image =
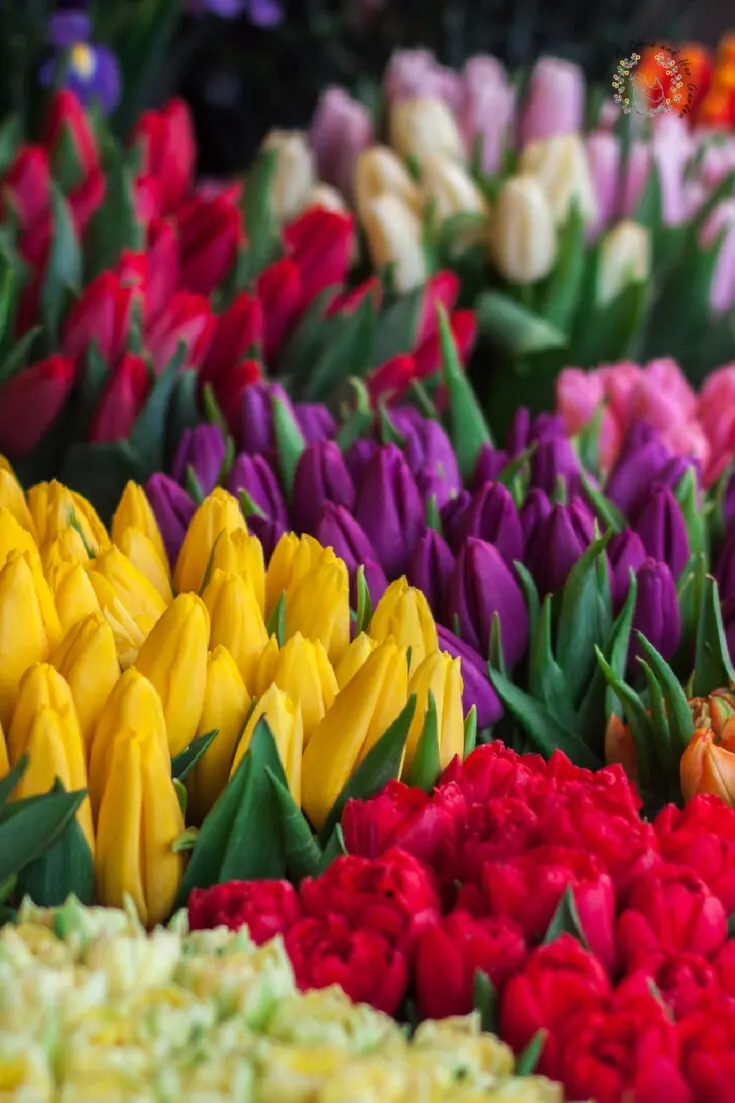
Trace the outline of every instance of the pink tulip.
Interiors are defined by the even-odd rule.
[[[686,122],[676,115],[669,113],[656,117],[652,140],[653,155],[658,169],[661,186],[663,224],[670,226],[680,226],[686,219],[686,199],[684,173],[694,149],[694,144],[691,138]]]
[[[352,195],[354,167],[359,154],[373,142],[373,127],[368,113],[362,105],[341,88],[333,87],[325,90],[319,99],[310,132],[310,143],[315,157],[319,178],[336,187],[349,199]]]
[[[735,170],[735,140],[728,135],[727,139],[716,142],[706,142],[699,166],[699,176],[705,188],[711,190],[719,185],[726,176]]]
[[[730,458],[734,441],[735,413],[735,363],[719,369],[708,376],[700,394],[697,411],[698,420],[709,443],[714,463],[707,471],[705,480],[707,484],[715,480]]]
[[[588,372],[574,368],[567,368],[562,371],[557,379],[556,388],[557,412],[561,414],[566,434],[572,436],[579,432],[593,417],[599,405],[606,397],[603,380],[598,372]],[[612,467],[622,445],[623,429],[608,404],[602,415],[598,439],[598,454],[601,467],[607,471]]]
[[[482,148],[481,168],[487,174],[496,173],[500,167],[503,150],[508,140],[514,118],[516,102],[514,89],[509,84],[504,66],[496,58],[489,56],[477,56],[468,60],[464,70],[464,90],[459,115],[459,123],[465,142],[468,155],[472,155],[477,138],[481,139]]]
[[[461,104],[463,88],[461,76],[455,71],[439,65],[432,53],[427,50],[400,50],[393,54],[387,69],[384,80],[384,90],[387,100],[392,103],[402,100],[422,98],[443,100],[455,112]]]
[[[532,73],[527,96],[522,113],[521,130],[521,140],[523,145],[535,140],[540,140],[581,130],[583,126],[585,101],[585,83],[582,70],[578,65],[552,57],[542,57],[536,64]]]
[[[707,470],[710,462],[711,449],[709,441],[701,425],[694,420],[686,423],[674,424],[662,433],[663,440],[676,454],[692,456],[701,462],[703,472]]]
[[[702,230],[699,241],[704,249],[714,249],[722,234],[722,238],[709,291],[709,302],[712,309],[716,314],[724,314],[735,304],[735,198],[729,198],[722,201],[715,209]]]
[[[630,361],[622,361],[617,364],[601,366],[598,370],[603,382],[610,407],[618,422],[624,430],[628,427],[631,417],[630,409],[631,397],[639,381],[642,370],[640,366]]]
[[[604,131],[597,131],[590,134],[586,141],[587,158],[594,185],[597,202],[596,218],[588,228],[590,238],[594,240],[612,221],[616,213],[620,156],[619,140],[615,135]]]
[[[667,357],[651,360],[644,368],[645,376],[652,380],[663,390],[673,396],[682,414],[681,420],[690,420],[696,416],[697,402],[697,397],[689,382],[674,359]]]

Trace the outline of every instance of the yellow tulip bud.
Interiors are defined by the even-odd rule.
[[[388,640],[377,647],[345,687],[337,695],[333,704],[313,733],[303,756],[302,773],[302,804],[313,825],[318,829],[322,827],[332,806],[352,773],[397,717],[406,705],[408,686],[408,667],[405,650],[398,647],[393,640]]]
[[[622,220],[605,235],[601,244],[600,265],[598,276],[597,298],[600,305],[606,305],[616,298],[630,283],[639,283],[647,278],[651,264],[651,245],[649,229],[631,220]]]
[[[31,560],[39,561],[39,549],[33,537],[27,529],[21,525],[11,511],[5,505],[0,505],[0,566],[6,564],[9,554],[14,551],[24,553]]]
[[[378,641],[362,632],[353,639],[344,655],[335,668],[335,673],[339,690],[343,689],[362,666],[378,645]]]
[[[68,682],[74,702],[88,759],[94,733],[105,703],[120,677],[120,669],[112,630],[101,612],[92,612],[70,628],[51,656],[51,663]]]
[[[491,221],[490,234],[490,250],[493,261],[500,272],[507,280],[523,285],[534,283],[550,273],[556,260],[557,250],[556,232],[549,203],[538,181],[531,175],[521,175],[507,179],[500,192]]]
[[[83,539],[78,530],[68,527],[60,532],[55,538],[44,544],[41,554],[41,562],[44,575],[48,579],[52,572],[58,567],[74,564],[85,564],[89,562],[89,555]]]
[[[258,660],[268,641],[268,634],[253,589],[242,575],[228,575],[220,570],[215,570],[202,596],[210,615],[211,625],[210,644],[213,648],[221,644],[229,650],[247,687],[252,683]]]
[[[266,575],[265,592],[265,612],[269,616],[282,594],[294,588],[308,572],[319,565],[337,562],[333,549],[324,547],[316,540],[308,534],[300,538],[293,533],[286,533],[279,540],[271,557]]]
[[[411,648],[411,667],[413,671],[430,654],[438,649],[438,636],[435,622],[426,598],[422,591],[409,586],[404,576],[390,584],[376,606],[368,630],[369,635],[380,642],[392,636],[400,647]]]
[[[95,866],[97,895],[102,905],[122,907],[126,893],[130,895],[144,924],[151,926],[163,922],[172,910],[183,874],[185,856],[173,852],[173,844],[184,829],[184,820],[170,774],[170,762],[162,750],[156,733],[144,727],[139,729],[125,726],[114,733],[109,750],[109,767],[104,773],[97,829],[97,850]]]
[[[21,527],[26,530],[36,543],[37,536],[35,527],[23,489],[11,469],[0,468],[0,507],[6,508],[14,517]]]
[[[142,531],[153,544],[162,562],[168,566],[167,556],[161,533],[154,513],[143,488],[130,480],[126,485],[112,520],[111,535],[113,543],[121,547],[120,541],[126,529],[133,528]]]
[[[172,592],[167,559],[161,556],[152,540],[140,529],[129,527],[123,531],[115,545],[127,556],[130,561],[151,584],[167,605],[172,599]]]
[[[487,202],[463,165],[446,157],[431,155],[425,158],[421,166],[421,177],[427,199],[433,202],[437,219],[441,222],[450,217],[462,214],[475,214],[485,217],[488,213]]]
[[[271,728],[281,761],[288,780],[290,792],[296,802],[301,804],[301,768],[303,749],[303,726],[301,710],[277,685],[271,685],[258,701],[249,719],[236,750],[230,776],[234,774],[247,750],[258,722],[261,718],[265,718]]]
[[[286,222],[297,216],[304,208],[309,194],[316,181],[313,160],[306,133],[298,131],[273,130],[267,135],[262,144],[263,151],[276,151],[276,167],[270,190],[270,206],[273,214],[279,222]]]
[[[227,784],[238,742],[242,733],[250,702],[247,690],[232,656],[224,646],[218,646],[208,656],[206,687],[203,708],[196,735],[201,736],[217,728],[217,735],[186,780],[190,800],[189,805],[194,819],[199,823],[205,817]]]
[[[408,688],[408,695],[417,694],[416,711],[407,737],[404,773],[410,769],[424,725],[426,711],[429,704],[429,692],[433,693],[436,709],[440,765],[445,768],[456,754],[462,757],[464,746],[464,721],[462,705],[463,682],[460,670],[460,660],[452,658],[449,654],[437,650],[425,658],[412,674]]]
[[[134,728],[154,735],[159,745],[162,756],[170,760],[164,711],[159,695],[149,680],[132,667],[123,673],[112,690],[103,708],[94,731],[89,759],[89,781],[93,812],[96,818],[104,785],[104,780],[109,768],[111,750],[116,733],[126,728]]]
[[[263,549],[258,538],[242,528],[222,533],[216,544],[212,558],[212,570],[220,569],[229,574],[242,574],[253,588],[261,613],[265,614],[265,571]]]
[[[287,592],[285,614],[286,638],[291,639],[298,631],[309,640],[322,642],[330,661],[337,663],[350,645],[350,632],[349,578],[347,568],[343,561],[337,560],[332,564],[321,565],[315,568]]]
[[[461,162],[465,160],[464,143],[453,114],[449,107],[442,100],[425,98],[398,100],[389,109],[389,126],[390,144],[404,160],[414,160],[421,165],[427,156],[440,156]]]
[[[28,755],[29,763],[13,793],[12,800],[47,793],[52,789],[57,776],[68,792],[87,789],[87,775],[84,745],[70,687],[62,676],[48,663],[37,663],[29,668],[20,680],[18,697],[7,739],[8,759],[13,766],[24,754]],[[77,812],[77,819],[94,853],[94,837],[90,802],[87,796]]]
[[[88,568],[90,580],[101,608],[113,630],[121,663],[125,668],[133,662],[142,643],[166,609],[166,602],[148,580],[114,544],[107,551],[90,562]]]
[[[140,673],[147,677],[158,693],[162,701],[167,730],[169,751],[172,758],[185,749],[194,738],[204,703],[210,626],[208,610],[201,598],[192,593],[182,593],[176,598],[156,624],[140,649],[135,666]]]
[[[73,564],[60,564],[51,568],[48,575],[49,583],[57,608],[62,633],[66,634],[73,626],[89,614],[100,611],[100,604],[85,567],[79,563]]]
[[[11,552],[5,565],[0,572],[0,724],[7,730],[17,698],[20,678],[31,665],[46,660],[57,639],[51,639],[43,612],[43,600],[39,596],[39,579],[35,576],[27,557],[18,552]]]
[[[311,734],[333,703],[338,691],[337,681],[323,644],[306,638],[297,631],[278,654],[272,681],[301,707],[304,735],[304,747],[308,744]]]
[[[89,502],[81,496],[54,480],[50,482],[36,484],[28,490],[28,505],[37,533],[39,545],[42,546],[54,539],[73,522],[81,529],[87,547],[96,555],[110,546],[109,536],[97,513]]]
[[[562,226],[567,220],[575,203],[585,224],[593,222],[597,215],[597,204],[596,193],[583,140],[580,134],[575,132],[558,135],[544,140],[530,142],[522,151],[519,161],[519,171],[536,177],[548,200],[556,226]]]
[[[363,225],[370,254],[374,267],[380,269],[393,264],[393,277],[397,293],[407,293],[424,284],[428,276],[427,264],[423,246],[423,233],[420,220],[406,204],[394,194],[386,193],[372,200],[366,207],[363,217]]]
[[[252,676],[252,691],[254,697],[260,697],[274,681],[279,662],[280,650],[276,635],[271,635],[259,658]]]
[[[245,522],[237,500],[223,488],[217,486],[198,508],[192,519],[183,542],[174,571],[174,587],[177,592],[193,591],[198,593],[202,586],[215,543],[220,534],[246,528]]]
[[[423,201],[420,189],[410,175],[399,157],[388,147],[376,145],[362,152],[358,158],[355,167],[355,204],[361,223],[375,198],[385,194],[393,195],[399,199],[416,215],[420,212]]]

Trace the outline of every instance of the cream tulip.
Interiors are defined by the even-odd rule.
[[[502,275],[512,282],[524,285],[533,283],[548,275],[555,262],[557,250],[556,233],[550,207],[541,186],[533,176],[519,175],[508,179],[501,189],[492,218],[490,234],[490,248],[492,259]]]

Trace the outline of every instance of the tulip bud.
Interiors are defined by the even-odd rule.
[[[78,531],[71,527],[62,531],[56,538],[45,544],[41,554],[41,565],[44,576],[48,581],[56,571],[78,564],[87,565],[90,558],[81,535]]]
[[[373,129],[371,120],[366,108],[341,88],[333,87],[326,89],[320,96],[311,125],[310,140],[317,166],[319,178],[338,188],[342,194],[350,198],[352,194],[356,160],[372,139]]]
[[[50,592],[40,573],[36,575],[27,557],[19,552],[11,552],[0,572],[0,725],[6,731],[18,696],[18,684],[23,673],[35,663],[45,662],[52,648],[58,641],[60,634],[59,624],[50,626],[43,612],[47,603],[54,604]]]
[[[22,528],[26,530],[35,542],[36,538],[36,530],[27,502],[25,494],[9,465],[0,469],[0,507],[8,510]]]
[[[163,922],[171,913],[183,874],[184,854],[174,852],[174,843],[184,830],[185,824],[170,772],[170,761],[162,749],[156,732],[143,727],[136,729],[126,725],[114,731],[109,748],[108,767],[103,774],[97,831],[97,849],[95,867],[97,896],[101,904],[118,908],[123,906],[127,894],[132,898],[142,923],[150,927]]]
[[[226,452],[225,441],[221,430],[218,425],[200,424],[193,428],[189,428],[185,430],[175,454],[172,466],[172,477],[184,485],[188,468],[191,467],[203,494],[208,495],[217,486]]]
[[[377,197],[367,204],[363,216],[363,226],[374,269],[381,269],[393,264],[393,278],[396,290],[400,294],[406,293],[424,284],[428,274],[422,239],[422,228],[419,219],[401,199],[394,195],[387,193]]]
[[[191,591],[199,593],[205,577],[205,573],[216,541],[220,533],[247,529],[236,498],[218,486],[197,509],[186,533],[176,564],[173,581],[176,592]]]
[[[267,135],[261,147],[264,152],[276,151],[276,167],[270,191],[271,211],[279,222],[286,222],[294,218],[303,210],[308,196],[316,181],[312,156],[305,134],[298,131],[289,132],[275,129]]]
[[[683,799],[687,802],[700,794],[710,794],[720,797],[728,806],[735,807],[735,741],[731,738],[721,740],[708,728],[700,728],[694,732],[689,744],[680,761],[680,782]]]
[[[531,175],[510,177],[501,189],[492,218],[490,234],[490,247],[492,259],[500,272],[507,280],[523,285],[534,283],[548,275],[554,267],[557,251],[556,233],[551,211],[543,190]]]
[[[360,566],[365,567],[365,578],[372,602],[379,600],[388,585],[384,572],[377,562],[377,553],[359,524],[345,506],[336,505],[331,502],[323,502],[315,531],[315,535],[320,544],[333,550],[337,557],[345,562],[350,574],[350,593],[353,606],[356,605],[357,597],[356,577]]]
[[[285,527],[288,523],[288,512],[284,496],[272,467],[262,455],[250,455],[246,453],[240,453],[235,460],[227,481],[227,487],[231,494],[238,495],[243,489],[266,517]]]
[[[654,483],[640,496],[632,521],[632,528],[640,537],[647,555],[668,565],[674,578],[678,579],[688,561],[690,552],[686,523],[680,507],[671,489],[664,484]]]
[[[297,422],[307,445],[319,440],[331,439],[337,435],[337,425],[332,415],[326,406],[320,403],[296,403],[293,407]]]
[[[646,559],[646,550],[639,536],[633,531],[627,529],[612,537],[607,549],[608,560],[611,568],[611,594],[614,612],[617,615],[626,600],[630,586],[630,570],[636,573]]]
[[[466,537],[475,537],[494,545],[511,569],[515,560],[521,560],[523,555],[523,539],[520,518],[510,492],[500,483],[486,483],[473,495],[471,503],[464,517],[464,532]]]
[[[315,534],[322,506],[326,502],[352,510],[355,502],[355,488],[339,447],[332,441],[318,441],[306,446],[299,459],[294,478],[292,516],[296,530]]]
[[[331,706],[338,691],[337,680],[323,644],[318,640],[314,642],[297,631],[276,654],[277,658],[271,680],[291,698],[300,707],[303,724],[303,742],[306,747],[313,731]],[[261,658],[258,674],[265,668]],[[263,652],[264,657],[269,650],[270,644]]]
[[[171,601],[172,595],[169,571],[167,561],[162,559],[155,546],[146,534],[140,530],[131,527],[125,530],[122,534],[117,545],[130,561],[151,584],[167,605]]]
[[[366,467],[360,481],[356,517],[377,552],[380,564],[390,579],[405,574],[419,540],[425,529],[424,508],[414,479],[398,447],[388,443],[376,454]]]
[[[563,587],[573,566],[594,539],[594,521],[589,511],[580,500],[574,499],[569,506],[558,504],[553,507],[548,517],[539,522],[529,537],[526,550],[525,561],[541,594],[555,592]]]
[[[253,676],[253,696],[260,697],[270,685],[274,682],[280,655],[280,650],[278,639],[275,635],[271,635],[258,660],[257,666]]]
[[[555,136],[576,133],[582,129],[584,119],[585,89],[583,72],[579,65],[552,57],[541,57],[533,69],[524,106],[521,129],[523,143],[551,138]]]
[[[197,822],[201,822],[214,804],[227,784],[238,742],[240,738],[250,702],[247,690],[233,658],[225,646],[217,646],[208,656],[204,702],[197,730],[197,737],[216,729],[216,736],[187,779],[187,785],[192,813]]]
[[[487,673],[487,664],[481,655],[447,628],[439,626],[438,631],[439,643],[442,650],[452,656],[461,660],[461,671],[463,683],[463,711],[466,715],[473,706],[476,710],[477,724],[479,731],[491,726],[500,719],[503,713],[503,708],[489,680]]]
[[[20,681],[17,700],[7,738],[8,759],[12,767],[25,753],[29,759],[28,767],[13,791],[12,800],[50,792],[57,777],[67,792],[87,789],[87,772],[85,762],[85,750],[71,691],[66,681],[49,663],[38,663],[28,668]],[[87,797],[77,811],[77,818],[93,853],[94,836],[90,803]]]
[[[433,202],[437,220],[441,222],[450,217],[461,214],[468,214],[486,217],[488,213],[486,200],[463,166],[444,157],[428,155],[421,165],[421,176],[428,200]],[[468,236],[462,234],[462,240],[469,244],[479,239],[482,233],[482,226]]]
[[[51,656],[50,662],[69,685],[76,709],[87,758],[91,748],[93,735],[103,708],[120,676],[120,670],[112,630],[101,613],[97,612],[88,615],[71,627]]]
[[[731,198],[722,201],[714,210],[700,233],[700,241],[704,249],[711,249],[722,238],[709,290],[709,303],[714,313],[718,315],[726,314],[735,302],[735,200]]]
[[[392,637],[399,646],[411,650],[411,667],[415,671],[428,655],[438,649],[437,629],[425,595],[419,590],[409,586],[405,578],[401,578],[390,584],[375,608],[368,631],[373,638],[380,642]]]
[[[94,508],[85,498],[54,480],[46,483],[39,483],[30,488],[27,495],[28,505],[36,530],[39,548],[51,541],[74,522],[81,531],[86,545],[95,556],[110,547],[110,540],[106,530]]]
[[[584,145],[579,134],[575,132],[529,143],[523,150],[519,160],[519,171],[536,177],[547,198],[556,226],[563,226],[571,214],[572,207],[576,204],[586,226],[597,219],[597,201]]]
[[[176,562],[188,527],[196,511],[195,503],[189,495],[172,479],[161,473],[156,473],[148,481],[145,492],[154,514],[165,548],[168,564],[172,567]],[[146,526],[141,526],[146,531]]]
[[[429,705],[429,693],[433,694],[436,710],[440,765],[445,768],[455,756],[463,757],[464,748],[463,691],[463,682],[460,670],[460,660],[436,649],[416,666],[409,682],[408,695],[415,693],[417,697],[416,711],[407,737],[404,776],[412,764],[425,723],[426,711]]]
[[[338,688],[341,691],[364,664],[367,659],[378,646],[378,642],[364,632],[360,632],[351,642],[347,650],[335,668],[335,672]]]
[[[355,194],[356,208],[361,222],[364,222],[374,200],[383,195],[393,195],[415,214],[419,214],[422,206],[422,196],[419,188],[393,150],[383,146],[373,146],[361,154],[356,163],[355,176]]]
[[[351,774],[398,716],[407,703],[408,671],[405,649],[398,648],[393,640],[387,640],[376,648],[336,697],[334,703],[314,732],[304,753],[302,767],[302,801],[304,809],[314,827],[321,829],[333,805]]]
[[[677,649],[681,633],[681,619],[674,577],[666,563],[649,558],[645,560],[637,574],[637,594],[633,625],[634,630],[640,631],[665,660],[670,659]],[[637,641],[633,638],[628,659],[632,663],[640,651]]]
[[[100,610],[100,604],[90,580],[89,574],[83,565],[79,563],[55,565],[48,573],[49,585],[58,613],[62,635],[66,635],[71,628],[87,616]]]
[[[598,276],[597,296],[599,304],[603,306],[611,302],[630,284],[644,281],[649,275],[651,263],[651,251],[650,234],[646,227],[628,219],[620,222],[605,235],[602,243]]]
[[[140,650],[136,662],[136,669],[149,679],[161,698],[166,723],[170,756],[173,758],[190,744],[196,732],[204,702],[207,671],[207,656],[209,640],[209,614],[203,601],[193,593],[182,593],[177,596],[152,629]]]
[[[242,575],[226,573],[219,569],[212,571],[212,577],[203,592],[202,597],[210,616],[211,625],[210,644],[212,648],[222,645],[227,648],[233,658],[246,686],[251,686],[259,656],[268,642],[268,635],[260,608],[252,586]]]
[[[29,562],[37,565],[41,562],[38,547],[31,533],[21,525],[11,511],[4,506],[0,506],[0,566],[7,562],[9,555],[14,552],[25,555]]]
[[[163,540],[154,512],[143,488],[131,480],[126,485],[113,517],[111,528],[112,542],[120,547],[120,542],[125,531],[130,528],[143,532],[152,543],[162,562],[169,565]]]
[[[212,557],[212,570],[220,569],[227,574],[241,574],[252,588],[262,615],[265,607],[265,572],[263,548],[257,537],[244,530],[238,529],[223,533],[217,541]]]
[[[271,557],[266,574],[266,610],[269,615],[283,592],[295,587],[309,572],[318,566],[336,563],[338,559],[331,548],[324,547],[311,536],[305,535],[299,539],[294,533],[286,533],[279,541]]]
[[[301,805],[302,781],[303,726],[300,706],[294,703],[288,695],[276,685],[271,685],[258,701],[248,721],[236,751],[230,776],[234,775],[248,748],[257,724],[261,718],[265,718],[271,728],[282,764],[288,780],[290,793],[296,802]]]
[[[551,502],[545,492],[533,487],[528,493],[520,512],[521,525],[524,541],[524,548],[528,548],[532,535],[539,524],[546,520],[552,510]]]
[[[334,563],[317,566],[297,583],[292,583],[287,592],[285,611],[286,635],[288,640],[298,632],[313,642],[320,641],[324,647],[331,663],[338,663],[350,643],[349,577],[345,564],[338,559]]]
[[[439,533],[432,529],[428,529],[419,542],[408,571],[408,580],[411,586],[424,593],[430,608],[435,618],[441,618],[444,614],[451,578],[455,564],[455,557],[447,544]]]
[[[511,669],[524,654],[528,643],[529,623],[527,609],[518,582],[498,551],[492,545],[470,537],[460,550],[450,588],[449,605],[450,623],[457,617],[460,637],[485,657],[488,653],[494,615],[498,612],[504,660]]]
[[[90,580],[101,609],[110,623],[116,636],[119,657],[124,666],[129,665],[142,642],[138,634],[145,638],[166,608],[166,602],[148,580],[115,545],[89,563],[88,570]]]
[[[389,106],[389,126],[390,144],[404,161],[416,160],[422,167],[426,158],[434,155],[462,162],[465,158],[464,144],[455,119],[449,107],[442,100],[418,98],[403,100]]]

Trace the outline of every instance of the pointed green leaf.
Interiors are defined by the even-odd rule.
[[[193,465],[188,464],[186,468],[185,477],[185,487],[188,492],[197,506],[202,504],[205,500],[206,496],[200,483]]]
[[[585,949],[590,950],[589,944],[584,933],[577,909],[572,886],[568,885],[558,904],[543,940],[543,944],[549,944],[556,940],[560,935],[566,933],[572,935]]]
[[[679,681],[661,655],[640,632],[635,632],[638,644],[662,691],[674,751],[679,757],[684,753],[694,733],[694,724],[686,696]]]
[[[427,710],[425,714],[424,725],[418,742],[413,760],[405,782],[412,787],[423,789],[426,793],[431,793],[441,772],[437,709],[433,693],[429,690]]]
[[[615,709],[616,697],[606,680],[601,668],[598,663],[577,714],[577,727],[585,740],[602,758],[604,754],[604,734],[607,721]],[[601,650],[613,673],[619,678],[623,677],[626,669],[630,637],[637,593],[637,579],[631,570],[629,591],[624,604],[612,627],[609,637]]]
[[[661,777],[675,782],[675,792],[678,797],[679,787],[679,756],[672,755],[672,744],[671,731],[666,712],[662,689],[652,669],[646,661],[638,657],[637,662],[643,671],[646,680],[648,699],[648,708],[652,741],[657,762],[656,781]],[[659,784],[655,787],[659,790],[664,787]]]
[[[282,592],[267,621],[266,628],[269,637],[274,634],[278,640],[279,649],[283,647],[286,641],[285,617],[286,591]]]
[[[544,288],[539,312],[548,323],[555,327],[562,333],[567,333],[578,306],[580,292],[585,270],[585,238],[586,228],[577,203],[574,203],[568,218],[558,234],[558,259]]]
[[[129,438],[129,445],[137,457],[140,465],[145,472],[145,478],[163,468],[165,459],[165,445],[167,420],[172,396],[178,375],[187,355],[188,349],[185,341],[180,340],[176,352],[156,380],[144,406],[136,421]]]
[[[717,583],[712,576],[707,575],[704,582],[699,618],[697,629],[694,678],[694,696],[706,696],[715,689],[725,687],[735,682],[735,675],[730,658],[721,613],[721,607]]]
[[[19,146],[22,140],[22,129],[20,119],[15,113],[7,116],[0,127],[0,174],[4,174],[14,160]]]
[[[200,760],[217,736],[219,729],[214,729],[195,738],[186,748],[173,758],[171,765],[172,777],[183,782]]]
[[[528,1044],[517,1058],[513,1076],[519,1077],[534,1076],[538,1063],[549,1033],[547,1029],[541,1028],[534,1035]]]
[[[6,804],[24,773],[27,767],[29,759],[27,754],[23,754],[16,762],[12,768],[0,780],[0,814],[1,816]]]
[[[497,992],[488,974],[479,969],[475,972],[473,984],[473,1010],[479,1012],[481,1031],[488,1033],[494,1033],[498,1027],[498,997]]]
[[[334,316],[333,320],[338,326],[331,341],[327,344],[303,381],[303,397],[308,401],[326,401],[348,376],[362,376],[367,374],[370,366],[371,352],[376,322],[376,311],[373,296],[367,295],[353,313]]]
[[[265,519],[265,514],[258,504],[257,505],[245,489],[241,488],[238,495],[242,514],[246,520],[251,514]]]
[[[516,560],[513,564],[523,591],[529,615],[529,638],[533,639],[535,637],[540,616],[540,600],[537,587],[531,574],[522,562]]]
[[[383,312],[378,321],[371,352],[370,365],[376,368],[398,355],[409,353],[414,349],[421,319],[425,293],[424,286],[404,295]]]
[[[464,727],[464,743],[463,758],[467,758],[475,748],[477,743],[477,709],[473,704],[465,718]]]
[[[42,326],[34,326],[17,341],[10,350],[0,365],[0,383],[4,383],[10,380],[27,365],[30,351],[42,330]]]
[[[430,495],[426,503],[426,514],[425,519],[426,527],[432,529],[442,535],[443,528],[439,511],[437,504],[437,500],[435,495]]]
[[[598,580],[596,570],[596,560],[605,555],[605,550],[612,536],[612,531],[608,530],[603,537],[594,541],[573,567],[562,592],[560,613],[556,637],[556,657],[567,679],[572,699],[576,705],[586,690],[594,672],[593,645],[602,645],[605,641],[607,625],[603,622],[598,601]]]
[[[571,699],[568,683],[563,670],[554,658],[551,635],[553,595],[546,595],[541,610],[541,615],[531,642],[529,661],[528,689],[530,694],[545,705],[551,715],[566,728],[574,731],[576,723],[575,711]]]
[[[281,399],[273,394],[272,399],[274,433],[277,453],[278,465],[282,483],[289,503],[292,495],[295,474],[299,459],[306,447],[305,439],[293,415]]]
[[[493,615],[491,627],[488,651],[488,661],[491,667],[499,671],[504,675],[507,674],[507,671],[502,644],[502,632],[499,614],[496,610]]]
[[[346,452],[354,442],[362,437],[371,429],[374,419],[374,414],[369,410],[355,409],[341,427],[335,439],[336,443],[342,452]]]
[[[565,333],[508,295],[495,291],[486,291],[480,295],[475,305],[479,330],[495,345],[507,352],[517,361],[531,354],[563,349],[567,343]]]
[[[586,473],[581,471],[581,480],[586,495],[594,511],[601,520],[605,527],[615,533],[619,533],[627,529],[627,522],[624,516],[612,502],[598,489],[592,483]]]
[[[252,281],[266,268],[277,259],[281,248],[281,240],[272,204],[273,186],[279,155],[277,150],[271,149],[261,152],[249,173],[245,185],[243,200],[243,214],[248,243],[245,268],[248,282]]]
[[[57,336],[62,315],[68,296],[79,288],[82,276],[82,265],[79,241],[69,207],[59,188],[52,182],[50,190],[53,230],[50,251],[40,298],[40,313],[49,334],[53,337]]]
[[[348,854],[341,825],[337,823],[323,851],[317,872],[320,876],[338,857]]]
[[[448,394],[450,438],[456,455],[461,475],[465,481],[470,478],[474,470],[481,447],[484,443],[493,444],[492,437],[471,385],[460,362],[446,311],[442,304],[438,305],[439,331],[444,379]]]
[[[603,656],[599,648],[594,648],[597,660],[609,685],[620,701],[631,735],[635,750],[641,787],[646,790],[651,789],[651,755],[656,743],[650,718],[638,695],[612,669]]]
[[[187,369],[179,372],[171,397],[168,417],[166,451],[168,456],[172,462],[180,441],[185,431],[196,427],[202,421],[198,398],[198,372],[193,369]]]
[[[60,838],[86,796],[86,791],[68,793],[53,791],[41,796],[29,798],[6,805],[0,820],[0,882],[22,870],[55,844]]]
[[[71,893],[84,905],[94,904],[94,863],[90,847],[76,817],[72,814],[57,841],[22,870],[18,878],[18,895],[30,897],[36,905],[44,907],[56,907],[64,903]],[[66,793],[61,782],[57,779],[53,792]]]
[[[205,383],[202,390],[202,401],[205,419],[207,423],[218,426],[224,435],[228,434],[229,428],[226,420],[218,404],[211,384]]]
[[[405,440],[395,427],[391,419],[384,401],[381,400],[378,404],[378,419],[380,435],[380,439],[383,444],[394,443],[400,448],[405,447]]]
[[[366,631],[371,620],[373,611],[371,598],[367,584],[365,574],[365,568],[362,563],[358,568],[356,579],[357,593],[357,611],[355,633],[357,635],[364,631]]]
[[[306,876],[317,876],[322,856],[322,852],[313,835],[312,831],[299,806],[293,798],[287,786],[283,785],[270,768],[266,766],[266,774],[272,787],[278,811],[278,824],[283,843],[287,869],[290,879],[297,884]]]
[[[306,377],[324,350],[340,327],[341,321],[339,317],[326,317],[326,310],[331,300],[343,289],[339,286],[332,286],[325,289],[312,302],[284,346],[279,355],[279,378],[289,380],[300,380]]]

